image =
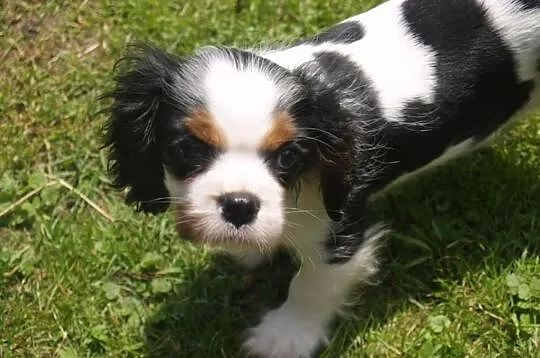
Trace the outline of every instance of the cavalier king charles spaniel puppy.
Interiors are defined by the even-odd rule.
[[[265,314],[242,345],[248,355],[264,357],[309,357],[327,340],[329,325],[357,283],[366,281],[377,271],[376,248],[387,229],[367,222],[370,199],[399,180],[483,146],[503,126],[539,98],[540,64],[540,2],[536,0],[390,0],[364,13],[349,18],[315,35],[292,44],[254,49],[206,46],[183,58],[149,45],[136,46],[122,61],[111,93],[112,103],[106,132],[115,187],[128,188],[127,201],[146,213],[158,213],[172,207],[180,238],[227,251],[246,267],[255,267],[282,246],[288,248],[303,263],[290,285],[286,302]]]

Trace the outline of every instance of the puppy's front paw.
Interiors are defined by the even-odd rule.
[[[310,358],[321,343],[327,344],[324,327],[309,319],[311,318],[303,315],[296,310],[282,306],[281,308],[271,311],[264,316],[261,323],[250,330],[251,334],[243,346],[248,355],[260,358]]]

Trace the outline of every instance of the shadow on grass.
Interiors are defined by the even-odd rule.
[[[329,356],[336,357],[347,350],[355,336],[369,329],[375,329],[409,304],[410,297],[422,302],[433,300],[429,295],[437,288],[437,280],[458,280],[467,272],[474,272],[485,268],[487,256],[492,257],[498,268],[508,266],[527,248],[532,255],[540,254],[536,237],[540,237],[540,222],[533,220],[539,213],[540,193],[540,180],[537,169],[527,165],[512,163],[491,150],[451,164],[432,173],[412,181],[375,203],[375,217],[389,223],[394,231],[381,253],[382,263],[378,286],[364,288],[362,297],[357,307],[351,310],[355,317],[341,319],[336,322],[337,329],[347,326],[347,334],[342,337],[336,337]],[[238,351],[245,329],[256,323],[263,310],[277,306],[285,298],[289,281],[294,272],[294,265],[283,255],[279,255],[272,262],[248,276],[228,260],[219,258],[205,270],[193,273],[193,281],[187,282],[165,301],[160,312],[150,320],[146,328],[147,346],[150,357],[238,357]]]

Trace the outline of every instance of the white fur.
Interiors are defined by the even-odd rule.
[[[284,49],[264,49],[258,52],[259,55],[272,61],[287,69],[293,69],[313,59],[313,54],[318,50],[322,50],[331,44],[324,44],[316,46],[309,44],[304,44]]]
[[[346,47],[345,51],[360,67],[370,80],[377,92],[384,116],[390,121],[400,120],[403,107],[408,101],[415,99],[428,103],[433,102],[435,93],[435,52],[429,47],[420,43],[411,35],[403,24],[403,17],[400,7],[403,0],[387,2],[366,12],[348,19],[351,21],[358,21],[365,28],[366,34],[361,40]]]
[[[178,198],[188,206],[184,215],[200,219],[199,224],[206,236],[199,239],[206,243],[219,244],[226,243],[228,239],[240,244],[252,245],[264,251],[270,250],[279,244],[279,236],[282,231],[284,220],[282,205],[283,189],[270,173],[266,166],[256,152],[236,151],[231,150],[217,159],[207,171],[196,176],[192,182],[187,183],[175,180],[171,174],[166,173],[165,184],[172,197]],[[227,193],[245,191],[255,194],[261,200],[261,206],[256,219],[254,223],[244,226],[237,230],[229,223],[223,220],[217,200],[220,195]]]
[[[273,111],[279,98],[280,91],[267,74],[255,69],[239,70],[233,67],[230,61],[214,61],[208,71],[204,82],[206,89],[205,93],[208,101],[207,107],[210,111],[214,119],[225,133],[230,147],[235,148],[242,148],[253,151],[273,122]]]
[[[255,247],[243,247],[236,245],[222,245],[215,247],[215,249],[229,255],[237,264],[243,267],[248,270],[251,270],[255,268],[265,261],[270,255],[266,255],[265,253],[262,253],[260,249]]]
[[[312,356],[313,352],[321,342],[326,342],[326,337],[325,326],[310,317],[310,312],[306,312],[293,305],[286,303],[278,309],[269,312],[263,317],[261,323],[250,330],[250,336],[242,347],[251,355],[269,358],[308,358]]]
[[[342,265],[328,265],[321,256],[317,245],[323,238],[310,238],[311,245],[303,246],[303,255],[309,255],[310,261],[303,264],[298,273],[293,279],[290,286],[287,300],[278,308],[267,313],[259,324],[250,330],[250,336],[243,346],[248,353],[267,358],[285,358],[310,357],[319,346],[328,342],[327,335],[328,325],[346,302],[352,287],[362,281],[366,282],[377,270],[375,253],[378,241],[385,232],[376,229],[367,231],[365,243],[350,261]]]

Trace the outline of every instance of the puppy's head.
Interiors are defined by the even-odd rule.
[[[136,47],[130,56],[125,58],[123,70],[116,78],[116,86],[110,94],[112,98],[111,117],[107,127],[107,144],[111,149],[111,171],[118,188],[129,187],[127,202],[136,203],[141,211],[156,213],[163,211],[170,205],[174,208],[180,236],[186,239],[217,245],[245,244],[271,248],[278,244],[285,222],[284,201],[303,175],[319,171],[328,212],[334,212],[333,203],[345,194],[327,173],[328,165],[321,169],[321,163],[335,163],[327,158],[336,152],[335,135],[327,128],[319,128],[318,123],[323,123],[317,109],[321,101],[314,99],[305,80],[282,67],[253,53],[227,48],[206,48],[187,58],[179,58],[152,47]]]

